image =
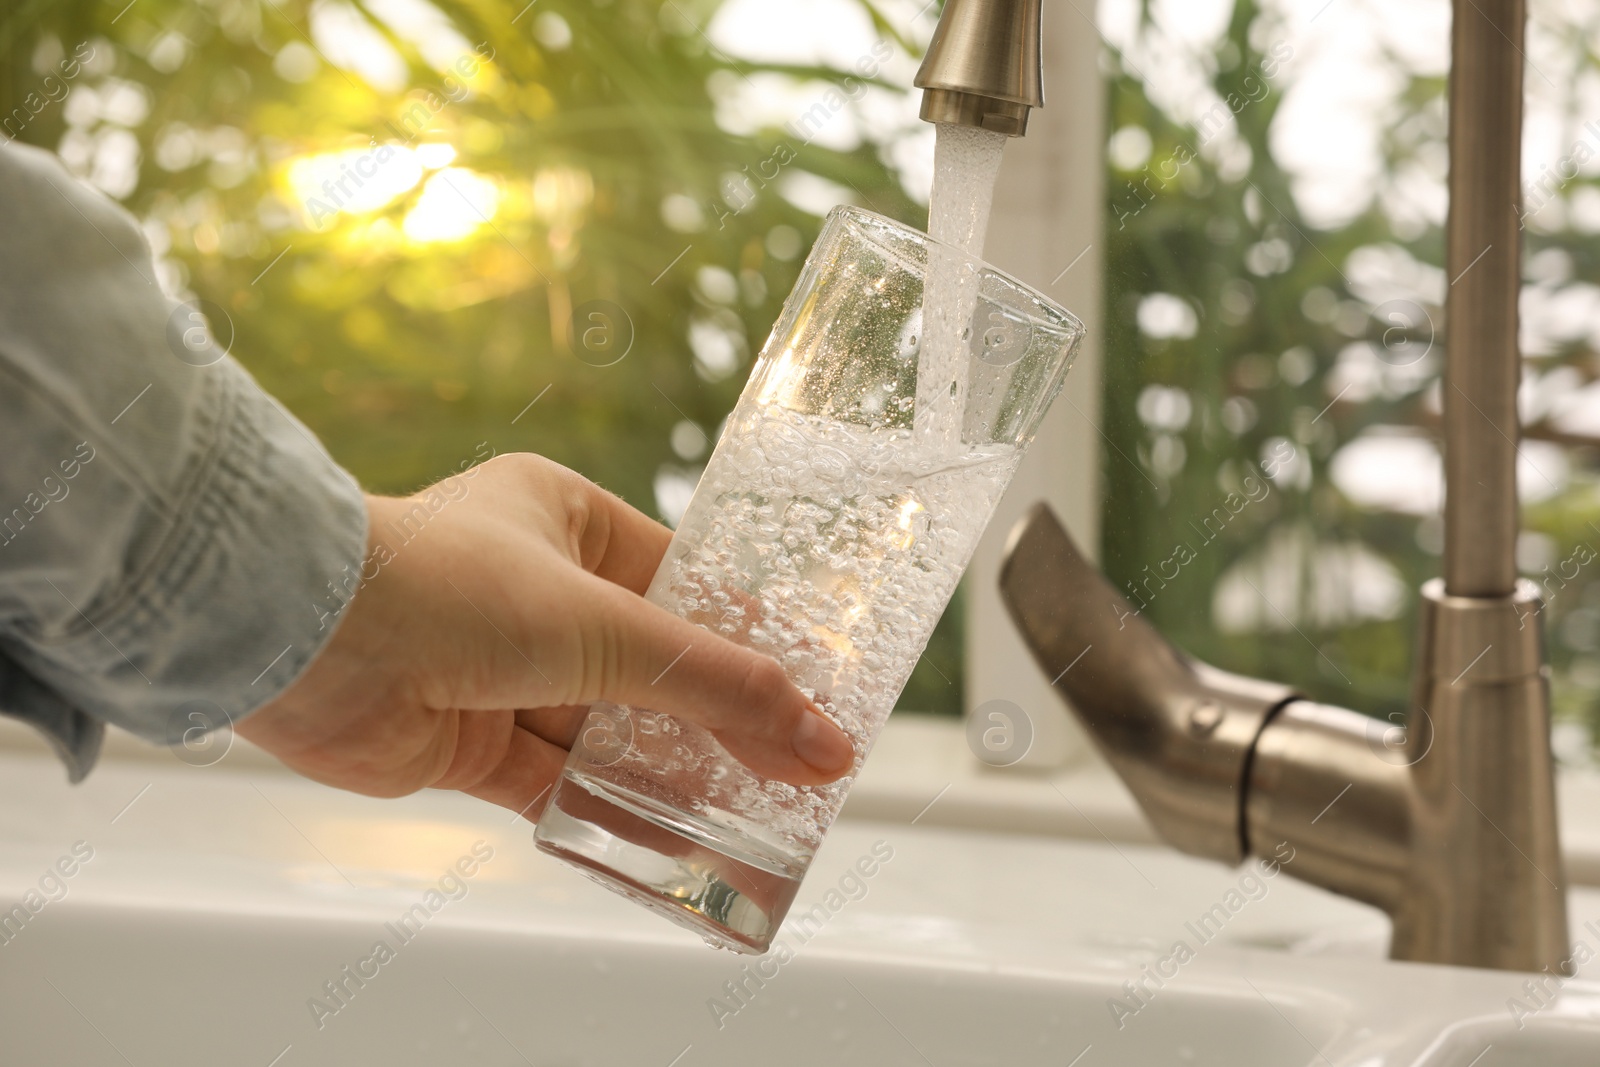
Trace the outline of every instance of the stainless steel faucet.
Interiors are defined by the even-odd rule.
[[[1129,787],[1157,832],[1179,850],[1233,864],[1290,844],[1295,858],[1283,869],[1304,880],[1380,907],[1393,918],[1392,955],[1397,959],[1517,970],[1570,969],[1564,869],[1557,836],[1548,686],[1537,590],[1517,577],[1517,304],[1520,287],[1519,204],[1524,0],[1455,0],[1450,85],[1447,341],[1444,381],[1445,528],[1444,575],[1422,587],[1412,712],[1405,728],[1303,698],[1288,687],[1218,671],[1173,647],[1081,556],[1048,506],[1038,505],[1013,530],[1000,580],[1003,599],[1032,654]],[[916,84],[925,88],[922,117],[1023,134],[1029,107],[1039,105],[1038,0],[949,0]]]
[[[940,18],[913,85],[924,90],[920,115],[925,121],[978,127],[1013,136],[1023,136],[1031,108],[1043,106],[1040,41],[1041,21],[1040,0],[945,0]]]

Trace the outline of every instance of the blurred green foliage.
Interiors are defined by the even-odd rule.
[[[1118,55],[1111,56],[1108,134],[1149,150],[1108,163],[1106,367],[1103,558],[1110,577],[1146,600],[1145,615],[1188,651],[1229,670],[1282,680],[1320,700],[1399,720],[1407,713],[1417,586],[1440,571],[1439,519],[1356,504],[1334,484],[1334,456],[1375,431],[1432,437],[1437,425],[1437,389],[1445,338],[1443,307],[1398,291],[1392,303],[1351,281],[1356,258],[1376,254],[1438,273],[1445,262],[1442,227],[1394,212],[1396,186],[1421,174],[1442,183],[1446,79],[1415,72],[1397,55],[1386,56],[1401,86],[1382,120],[1383,169],[1369,207],[1342,226],[1318,229],[1304,217],[1270,139],[1294,57],[1283,9],[1236,0],[1224,33],[1201,55],[1222,113],[1182,123],[1152,103],[1139,70]],[[1600,726],[1600,567],[1578,563],[1600,548],[1600,501],[1595,492],[1596,440],[1559,433],[1537,412],[1526,431],[1568,447],[1558,492],[1524,510],[1523,568],[1545,588],[1557,716]],[[1600,284],[1600,259],[1594,237],[1554,209],[1530,220],[1523,249],[1548,293],[1576,297]],[[1526,355],[1526,383],[1569,392],[1596,380],[1600,361],[1583,336]],[[1380,563],[1401,600],[1382,610],[1353,610],[1355,587],[1375,577],[1356,557]],[[1584,26],[1543,27],[1573,51],[1578,70],[1596,71]],[[1553,196],[1564,203],[1600,185],[1591,168]],[[1286,448],[1297,458],[1274,480],[1261,470]],[[1250,496],[1241,488],[1248,475],[1267,488]],[[1244,505],[1223,506],[1231,490]]]
[[[705,0],[433,0],[434,26],[409,27],[391,15],[428,4],[312,3],[299,0],[19,0],[0,11],[0,118],[14,116],[6,135],[53,150],[144,220],[169,290],[211,301],[232,321],[212,324],[246,366],[373,492],[409,492],[488,452],[534,450],[583,473],[648,512],[693,482],[822,221],[774,192],[774,171],[821,176],[872,208],[921,226],[926,217],[870,140],[847,152],[807,142],[815,127],[774,126],[743,137],[718,126],[714,79],[776,73],[837,86],[860,72],[744,62],[718,51],[703,30],[718,4]],[[376,211],[336,210],[357,188],[293,180],[295,162],[346,150],[345,163],[392,177],[399,162],[360,159],[389,145],[449,144],[457,152],[443,189],[424,179]],[[960,610],[942,624],[901,703],[920,710],[959,711]],[[468,200],[485,176],[498,187],[492,217],[458,240],[420,243],[407,236],[407,222],[427,198]],[[377,42],[392,66],[330,52],[313,22],[333,14]],[[68,80],[60,66],[87,47],[94,55]],[[875,26],[899,48],[906,44],[869,5]]]
[[[1357,539],[1399,563],[1412,587],[1437,567],[1411,544],[1410,524],[1352,508],[1327,477],[1327,463],[1337,447],[1389,416],[1385,405],[1351,406],[1316,417],[1328,403],[1323,381],[1348,337],[1302,314],[1302,294],[1319,287],[1348,299],[1337,264],[1362,245],[1389,237],[1376,211],[1337,233],[1314,233],[1298,212],[1286,175],[1270,153],[1266,137],[1283,95],[1244,84],[1273,63],[1268,48],[1252,46],[1250,27],[1261,11],[1247,0],[1235,5],[1228,31],[1216,48],[1214,89],[1242,104],[1231,116],[1249,153],[1248,168],[1225,177],[1213,148],[1221,133],[1175,122],[1149,100],[1138,77],[1125,68],[1113,75],[1109,129],[1143,128],[1151,138],[1150,167],[1110,172],[1107,232],[1106,431],[1115,448],[1106,455],[1105,565],[1115,584],[1143,592],[1147,617],[1193,654],[1229,669],[1296,684],[1322,700],[1382,714],[1405,708],[1411,616],[1322,629],[1298,618],[1290,627],[1268,606],[1264,626],[1227,634],[1213,620],[1212,597],[1225,572],[1258,552],[1273,533],[1311,531],[1318,540]],[[1170,294],[1193,309],[1193,336],[1151,337],[1138,327],[1139,302],[1153,293]],[[1181,391],[1189,406],[1188,421],[1139,418],[1139,399],[1152,384]],[[1259,466],[1279,441],[1289,441],[1311,478],[1268,480]],[[1314,366],[1295,383],[1280,374],[1281,354],[1293,348],[1308,352]],[[1193,548],[1193,562],[1157,571],[1175,576],[1163,586],[1143,583],[1181,544]],[[1271,490],[1233,515],[1223,500],[1231,489],[1248,501],[1247,475]],[[1319,560],[1314,549],[1299,556],[1302,595]],[[1436,233],[1420,245],[1434,261],[1440,257]],[[1221,504],[1230,521],[1200,522]],[[1235,398],[1236,417],[1224,419],[1224,405]]]

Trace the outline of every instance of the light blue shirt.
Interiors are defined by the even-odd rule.
[[[332,632],[330,583],[359,568],[366,538],[366,511],[358,484],[329,457],[310,432],[219,348],[200,317],[162,293],[149,247],[132,216],[68,174],[51,154],[14,144],[0,146],[0,711],[35,725],[51,740],[76,782],[93,766],[107,722],[157,743],[174,744],[198,726],[234,722],[281,692],[302,672]]]

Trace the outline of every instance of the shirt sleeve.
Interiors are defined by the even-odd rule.
[[[263,391],[229,354],[233,329],[215,307],[210,321],[163,295],[149,248],[132,216],[70,176],[49,153],[13,144],[0,147],[0,710],[44,731],[77,782],[95,761],[106,722],[157,743],[174,744],[203,729],[231,724],[280,693],[303,671],[332,633],[360,574],[367,519],[361,491],[300,422]]]

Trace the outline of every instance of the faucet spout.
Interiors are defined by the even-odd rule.
[[[945,0],[943,11],[913,85],[924,90],[920,114],[925,121],[971,126],[1019,137],[1025,133],[1030,109],[1043,106],[1041,66],[1041,0]]]

